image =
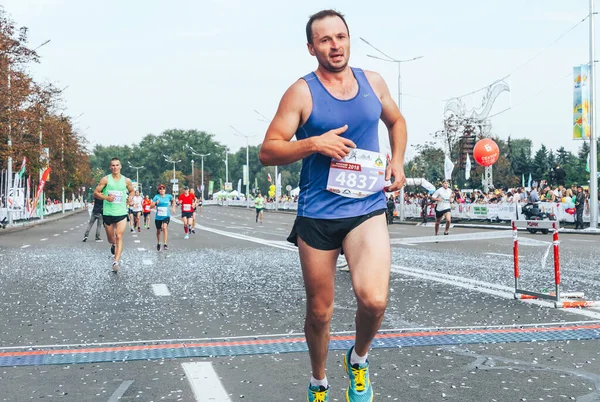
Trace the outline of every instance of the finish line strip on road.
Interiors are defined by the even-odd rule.
[[[226,341],[213,341],[198,343],[180,343],[76,349],[50,349],[0,353],[0,367],[69,364],[180,358],[230,356],[303,352],[308,350],[304,337],[279,337],[281,338]],[[593,340],[600,339],[600,323],[591,325],[581,325],[517,328],[475,329],[386,333],[378,334],[372,344],[372,348],[392,348],[481,344],[582,340]],[[354,335],[331,336],[330,350],[346,350],[353,345]]]

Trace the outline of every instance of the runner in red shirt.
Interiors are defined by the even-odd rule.
[[[150,229],[150,224],[149,226],[150,219],[149,214],[150,216],[152,202],[150,199],[148,194],[146,194],[143,201],[142,202],[143,213],[144,219],[144,227],[148,229]]]
[[[182,219],[184,227],[185,235],[184,239],[189,239],[189,227],[192,223],[195,203],[195,196],[189,193],[189,187],[185,186],[182,194],[180,194],[177,201],[181,205],[182,209]]]

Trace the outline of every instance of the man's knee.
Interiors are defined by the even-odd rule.
[[[329,307],[316,308],[307,308],[307,320],[311,325],[321,327],[329,324],[332,318],[333,314],[333,306]]]
[[[387,296],[379,294],[371,294],[364,296],[359,296],[358,300],[359,308],[364,311],[371,315],[376,317],[383,316],[387,305]]]

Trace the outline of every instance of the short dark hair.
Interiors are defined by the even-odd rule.
[[[344,17],[344,15],[337,11],[332,9],[326,9],[328,10],[323,10],[316,13],[310,16],[308,21],[306,25],[306,31],[307,41],[309,44],[313,44],[313,38],[312,25],[314,21],[323,19],[327,17],[339,17],[344,23],[349,35],[349,29]]]
[[[114,157],[109,161],[111,162],[115,161],[119,161],[120,163],[120,159],[118,157]]]

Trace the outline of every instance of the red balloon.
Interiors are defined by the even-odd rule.
[[[473,150],[473,156],[475,160],[479,165],[487,167],[492,165],[498,160],[499,156],[499,147],[492,139],[486,138],[477,142]]]

